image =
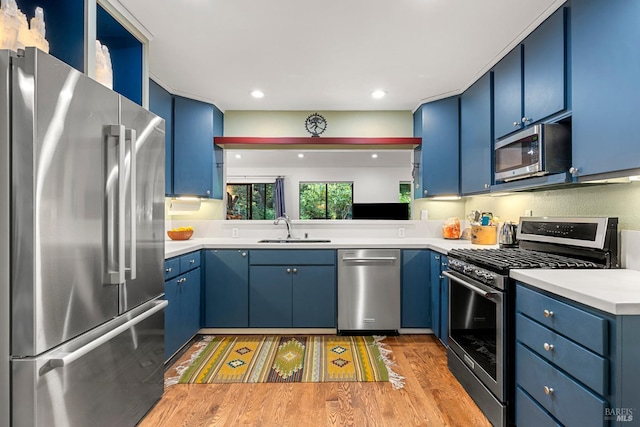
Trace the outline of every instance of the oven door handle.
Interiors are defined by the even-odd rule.
[[[493,297],[496,293],[496,292],[487,291],[468,283],[449,273],[446,271],[442,274],[450,279],[462,285],[472,291],[484,297],[489,299]]]

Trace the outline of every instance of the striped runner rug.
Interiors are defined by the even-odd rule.
[[[206,336],[196,345],[200,348],[193,353],[190,360],[177,367],[178,376],[167,380],[167,385],[181,384],[234,383],[259,383],[326,382],[367,382],[388,381],[396,388],[402,388],[404,378],[392,370],[393,363],[389,357],[391,351],[384,346],[382,341],[385,337],[371,336]]]

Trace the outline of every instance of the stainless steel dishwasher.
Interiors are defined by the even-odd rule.
[[[356,250],[338,250],[338,331],[343,334],[354,333],[396,333],[400,326],[401,317],[400,304],[401,258],[399,249],[358,249]]]

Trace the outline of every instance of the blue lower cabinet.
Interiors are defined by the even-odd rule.
[[[250,267],[249,304],[249,326],[264,328],[325,328],[336,327],[336,273],[335,266],[313,266],[255,265]]]
[[[249,259],[247,250],[240,250],[230,249],[228,250],[208,250],[204,252],[205,267],[203,296],[204,300],[203,327],[212,328],[245,328],[249,326]]]
[[[401,328],[431,328],[430,282],[429,275],[430,271],[429,250],[402,250],[401,314]]]
[[[431,306],[432,324],[431,328],[435,336],[439,338],[446,347],[448,339],[448,282],[441,272],[446,269],[447,263],[447,257],[437,252],[431,252],[430,257],[430,266]]]
[[[292,268],[283,266],[250,266],[249,305],[249,321],[250,327],[270,328],[287,327],[292,327]]]
[[[201,273],[200,267],[169,280],[165,281],[165,299],[170,303],[165,310],[165,360],[167,360],[194,336],[200,330],[200,317]]]
[[[301,266],[293,269],[292,286],[292,326],[303,328],[335,328],[337,324],[336,315],[336,271],[334,266]]]
[[[516,388],[516,425],[522,427],[532,426],[539,427],[561,427],[561,425],[543,408],[523,390],[519,387]]]
[[[180,312],[178,282],[176,279],[165,281],[165,298],[169,303],[164,311],[165,321],[165,360],[167,360],[181,347],[182,343],[180,343]]]

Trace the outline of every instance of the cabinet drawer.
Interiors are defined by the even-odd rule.
[[[164,279],[167,280],[175,277],[180,274],[180,258],[176,257],[164,261]]]
[[[181,274],[200,266],[200,261],[201,257],[200,255],[200,251],[196,251],[182,256],[180,258],[180,268]]]
[[[519,427],[561,427],[561,425],[555,420],[534,400],[519,387],[516,388],[516,425]]]
[[[569,427],[605,426],[604,412],[607,402],[600,397],[588,390],[529,350],[518,342],[516,348],[516,378],[518,385],[563,424]],[[546,388],[553,389],[548,395]]]
[[[335,265],[335,251],[331,250],[322,250],[304,249],[302,250],[252,250],[250,253],[250,265]]]
[[[546,296],[522,286],[517,285],[516,310],[520,312],[553,330],[604,356],[608,355],[608,323],[607,319],[597,316],[586,311]]]
[[[547,360],[553,363],[601,395],[606,395],[608,390],[608,360],[582,347],[522,315],[518,313],[516,321],[516,336],[518,340]]]

